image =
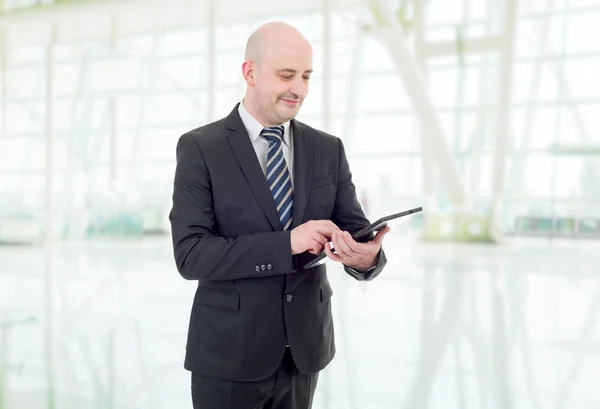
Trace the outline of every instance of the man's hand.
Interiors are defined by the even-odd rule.
[[[292,254],[298,254],[307,251],[313,255],[317,255],[321,253],[334,234],[341,231],[333,222],[326,220],[311,220],[295,228],[291,232],[291,244]]]
[[[335,261],[340,262],[347,266],[363,272],[374,266],[376,259],[381,247],[384,236],[391,230],[388,225],[383,229],[378,231],[375,237],[371,241],[364,243],[359,243],[354,240],[348,232],[337,232],[332,235],[332,243],[335,253],[332,252],[329,245],[325,246],[325,251],[329,258]]]

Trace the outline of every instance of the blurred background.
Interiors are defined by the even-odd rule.
[[[420,205],[426,211],[394,223],[385,243],[389,264],[382,276],[370,283],[356,282],[330,261],[338,355],[320,377],[314,409],[558,409],[599,408],[600,314],[600,6],[599,0],[365,0],[246,1],[240,0],[0,0],[0,409],[190,409],[189,375],[183,368],[185,338],[195,284],[180,278],[174,264],[168,224],[177,139],[185,132],[227,115],[242,97],[245,85],[240,70],[248,34],[265,21],[282,20],[297,26],[313,44],[315,53],[311,90],[298,119],[339,136],[344,141],[360,200],[370,219]]]

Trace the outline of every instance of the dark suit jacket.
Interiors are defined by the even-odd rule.
[[[186,279],[199,281],[190,317],[185,364],[186,369],[206,376],[237,381],[248,381],[264,379],[276,370],[289,342],[293,357],[300,371],[310,374],[322,370],[335,356],[334,334],[330,299],[333,293],[327,278],[325,264],[304,271],[302,266],[314,257],[308,253],[291,256],[290,230],[283,231],[270,190],[236,106],[226,118],[191,131],[181,136],[176,149],[177,163],[174,181],[173,205],[170,215],[175,260],[179,272]],[[342,142],[337,138],[292,119],[295,166],[294,181],[293,228],[309,220],[327,219],[351,233],[369,224],[357,200]],[[386,264],[385,253],[380,251],[377,266],[369,275],[374,278]]]

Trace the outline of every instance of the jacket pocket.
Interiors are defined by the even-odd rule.
[[[321,287],[320,292],[320,298],[321,302],[324,302],[328,300],[332,297],[333,293],[332,287],[328,281],[326,281],[324,285]]]
[[[323,186],[325,186],[333,184],[333,174],[332,176],[331,174],[326,176],[313,179],[312,178],[311,184],[311,188],[315,188]]]
[[[239,311],[240,305],[240,294],[236,292],[201,284],[197,289],[194,300],[193,302],[207,306],[234,311]]]

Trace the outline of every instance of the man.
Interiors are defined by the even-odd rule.
[[[335,350],[330,298],[332,293],[324,264],[305,270],[303,266],[324,249],[332,260],[343,263],[347,272],[359,280],[368,280],[378,275],[387,262],[380,244],[389,228],[380,231],[369,242],[356,243],[349,234],[369,224],[357,200],[344,148],[339,139],[294,120],[306,96],[312,68],[312,50],[310,44],[295,28],[279,21],[260,26],[249,38],[242,70],[247,86],[245,97],[227,117],[184,134],[178,141],[173,203],[170,218],[176,265],[183,278],[198,281],[189,324],[185,368],[192,372],[192,401],[195,409],[311,408],[319,372],[334,358]]]

